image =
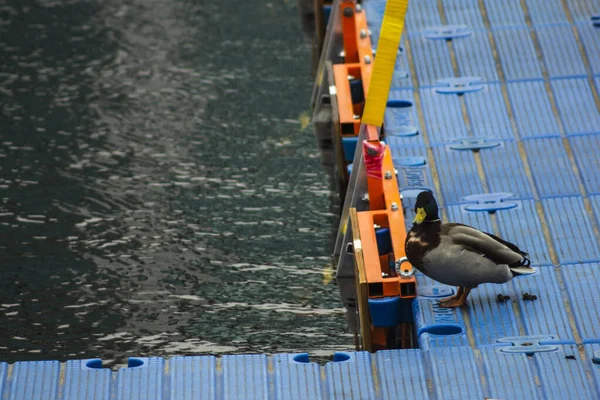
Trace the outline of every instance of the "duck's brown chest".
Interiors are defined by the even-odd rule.
[[[424,265],[423,260],[427,253],[439,245],[439,229],[426,229],[430,227],[417,227],[409,230],[405,243],[405,248],[406,256],[412,265],[423,272]]]

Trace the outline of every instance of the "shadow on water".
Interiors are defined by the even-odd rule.
[[[117,0],[14,1],[0,2],[0,98],[3,116],[0,134],[0,313],[0,357],[3,361],[100,357],[109,365],[122,364],[127,356],[254,352],[308,351],[318,357],[352,346],[334,285],[323,283],[322,268],[329,263],[330,227],[336,217],[330,211],[330,192],[307,119],[311,81],[308,51],[304,47],[293,0],[272,3],[231,1],[208,4],[199,1]]]

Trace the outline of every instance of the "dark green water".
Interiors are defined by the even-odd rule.
[[[311,87],[309,50],[305,48],[294,0],[263,1],[141,0],[0,0],[0,340],[0,361],[102,357],[109,366],[124,363],[127,356],[307,351],[319,358],[352,346],[334,284],[323,283],[323,269],[330,262],[331,196],[326,175],[322,172],[311,128],[305,125]]]

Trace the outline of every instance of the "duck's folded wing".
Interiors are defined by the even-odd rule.
[[[460,224],[446,224],[442,230],[442,234],[450,238],[452,242],[469,248],[476,252],[486,256],[498,264],[509,264],[518,263],[526,258],[528,255],[513,244],[469,226]]]

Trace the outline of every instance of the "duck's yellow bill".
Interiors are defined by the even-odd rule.
[[[422,223],[425,219],[426,218],[426,214],[424,208],[420,207],[418,209],[417,207],[417,212],[415,217],[413,221],[414,224],[418,224]]]

